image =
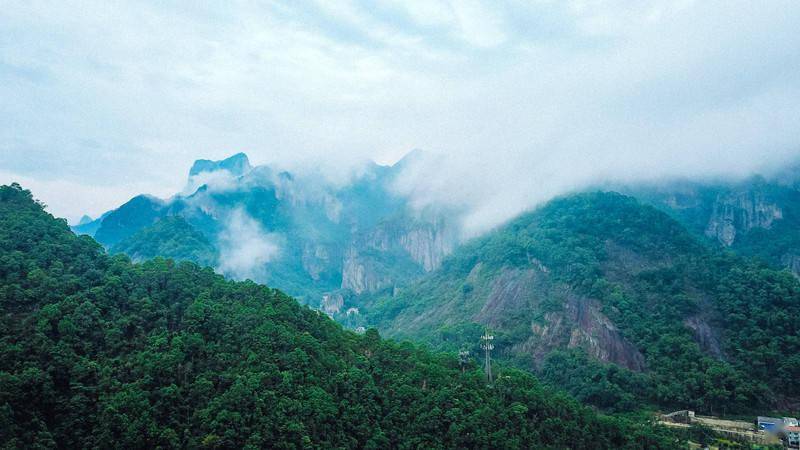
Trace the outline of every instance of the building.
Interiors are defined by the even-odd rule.
[[[662,415],[662,420],[668,422],[678,423],[689,424],[693,422],[695,418],[695,412],[688,410],[680,410],[668,414]]]
[[[783,417],[783,425],[787,427],[791,426],[795,427],[800,426],[800,424],[796,418],[790,417]]]
[[[800,449],[800,426],[788,426],[784,428],[784,433],[786,437],[786,443],[788,448]]]
[[[783,427],[783,419],[770,417],[758,416],[757,421],[757,430],[775,433],[779,432]]]

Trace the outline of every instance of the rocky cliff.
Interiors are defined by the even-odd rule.
[[[444,264],[420,281],[407,287],[395,298],[380,305],[375,315],[389,314],[380,323],[386,333],[401,336],[418,336],[437,342],[466,324],[488,326],[497,333],[505,353],[536,367],[554,350],[581,349],[594,359],[636,371],[647,370],[648,364],[639,343],[632,341],[628,331],[632,324],[617,322],[623,316],[617,306],[591,293],[603,291],[591,286],[618,286],[613,298],[638,297],[653,273],[673,271],[678,256],[703,250],[682,227],[662,213],[617,194],[596,194],[557,203],[551,211],[527,215],[486,236],[458,249]],[[697,309],[695,315],[683,317],[676,326],[685,330],[704,351],[716,358],[723,357],[718,333],[706,311],[713,308],[707,305]],[[769,209],[756,202],[752,209],[760,212],[745,222],[751,226],[766,225]],[[659,303],[659,299],[649,294],[636,301]],[[701,295],[689,290],[685,296],[701,299]],[[642,227],[653,228],[633,232]]]
[[[792,167],[769,177],[756,176],[740,181],[697,182],[679,181],[647,186],[625,187],[623,191],[667,212],[694,233],[743,256],[756,256],[779,267],[785,267],[800,277],[800,265],[796,264],[796,255],[800,255],[800,168]]]
[[[432,271],[440,266],[443,258],[452,251],[456,243],[456,236],[452,229],[441,217],[428,221],[422,221],[407,213],[397,218],[382,222],[373,228],[363,233],[355,233],[349,246],[345,253],[342,264],[342,289],[347,289],[359,294],[366,292],[374,292],[410,279],[419,274]]]
[[[489,294],[479,312],[472,317],[473,321],[485,324],[496,330],[512,329],[520,319],[518,314],[526,314],[529,318],[528,338],[516,343],[511,347],[511,353],[530,355],[534,366],[539,365],[550,352],[557,349],[579,348],[598,360],[619,365],[635,371],[643,370],[645,366],[644,357],[633,344],[624,338],[615,324],[601,312],[601,307],[598,301],[576,294],[568,287],[552,281],[547,268],[539,263],[528,269],[517,269],[505,268],[492,278]],[[555,298],[561,304],[557,310],[544,312],[544,303]],[[479,267],[472,272],[473,279],[478,278]]]
[[[247,156],[241,153],[220,161],[198,160],[192,165],[185,191],[165,201],[147,196],[139,196],[91,223],[76,227],[75,231],[92,232],[100,242],[109,247],[152,226],[167,216],[179,216],[205,236],[218,253],[225,246],[247,249],[271,249],[269,256],[249,254],[247,261],[260,261],[260,267],[248,267],[244,273],[282,289],[313,306],[344,314],[342,304],[335,308],[328,302],[341,289],[346,300],[350,293],[363,294],[390,288],[439,267],[444,256],[450,252],[456,243],[455,220],[441,214],[424,214],[410,208],[407,199],[394,193],[390,184],[398,174],[403,162],[393,166],[367,165],[348,184],[332,183],[324,173],[312,171],[298,175],[266,166],[251,166]],[[133,242],[121,248],[159,248],[144,242]],[[144,233],[139,236],[154,236],[158,233]]]
[[[755,191],[743,191],[717,195],[705,232],[707,236],[714,238],[724,245],[730,247],[735,241],[737,234],[746,233],[755,228],[769,229],[775,221],[783,218],[783,213],[780,207],[766,198],[765,194]]]

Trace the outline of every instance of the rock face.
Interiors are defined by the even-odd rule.
[[[357,294],[361,294],[367,292],[374,292],[392,284],[392,278],[385,273],[385,269],[372,259],[361,256],[355,247],[350,247],[345,253],[343,264],[341,288],[350,290]]]
[[[441,219],[436,223],[430,223],[415,227],[407,231],[400,236],[399,243],[408,253],[413,260],[423,267],[427,273],[438,268],[442,264],[442,259],[452,251],[455,243],[455,238],[448,232]]]
[[[444,346],[459,346],[475,340],[477,332],[488,326],[497,336],[499,357],[509,357],[538,368],[554,350],[580,349],[595,359],[636,371],[652,370],[645,356],[647,342],[637,324],[622,322],[623,318],[644,317],[652,310],[656,315],[661,302],[675,301],[659,284],[662,279],[684,270],[683,261],[691,254],[710,251],[676,221],[663,213],[616,193],[577,194],[553,202],[461,247],[437,270],[404,288],[394,301],[364,306],[368,318],[372,308],[376,309],[380,328],[387,336],[420,338]],[[718,358],[722,357],[720,338],[714,327],[714,305],[702,305],[707,292],[678,275],[687,303],[697,305],[699,309],[675,313],[673,326],[691,331],[705,353]],[[745,222],[753,226],[769,222],[760,216]],[[752,208],[758,211],[766,211],[763,201]],[[699,312],[697,318],[687,316]]]
[[[324,271],[328,270],[331,263],[331,259],[330,254],[326,246],[308,242],[304,244],[301,259],[302,265],[305,270],[314,281],[319,281],[321,275]]]
[[[200,232],[219,250],[232,239],[223,240],[222,236],[236,236],[256,242],[268,241],[278,247],[276,259],[247,271],[260,281],[279,288],[312,306],[331,309],[321,303],[324,294],[343,290],[344,299],[350,299],[350,293],[361,294],[388,288],[437,268],[456,243],[455,219],[444,215],[412,210],[408,198],[395,194],[392,185],[404,165],[385,166],[370,163],[346,185],[331,182],[324,173],[311,171],[297,175],[264,166],[252,167],[246,155],[239,153],[221,161],[197,160],[191,168],[186,186],[181,193],[165,201],[145,196],[139,196],[91,223],[76,227],[76,231],[91,232],[103,244],[110,247],[167,216],[179,216]],[[230,218],[239,213],[244,222],[255,224],[247,230],[237,229]],[[346,310],[339,305],[341,315]]]
[[[755,228],[769,229],[775,220],[783,218],[783,212],[777,205],[768,201],[763,194],[755,191],[742,192],[719,195],[714,203],[712,213],[705,231],[706,235],[716,239],[725,246],[731,246],[734,242],[738,233],[745,233]]]
[[[632,370],[640,371],[645,368],[644,357],[633,344],[623,338],[618,329],[600,310],[600,304],[596,301],[570,295],[565,307],[564,316],[568,318],[571,323],[578,324],[571,329],[568,348],[584,348],[588,354],[602,361],[614,363]]]
[[[324,294],[322,298],[321,307],[322,311],[331,316],[340,313],[344,305],[344,299],[341,294],[333,293]]]
[[[563,302],[558,310],[546,313],[541,320],[530,320],[530,338],[513,347],[512,352],[530,354],[536,364],[540,363],[549,352],[561,348],[581,348],[589,355],[601,361],[612,363],[637,371],[645,370],[644,357],[635,346],[624,338],[615,324],[601,312],[601,307],[598,301],[575,295],[569,288],[552,283],[549,279],[547,268],[535,267],[530,269],[504,269],[494,278],[489,296],[479,313],[473,317],[475,321],[501,330],[512,326],[519,313],[530,310],[530,318],[537,317],[536,311],[541,310],[543,301],[547,298],[555,298]]]
[[[703,316],[697,315],[686,319],[684,323],[692,332],[695,340],[703,351],[719,359],[723,359],[724,356],[720,346],[719,332],[713,328]]]
[[[357,294],[377,291],[405,280],[417,274],[434,270],[440,266],[444,257],[452,251],[456,243],[455,233],[440,219],[423,222],[404,217],[403,220],[395,220],[380,223],[374,228],[365,233],[357,233],[344,255],[342,266],[342,289],[348,289]]]

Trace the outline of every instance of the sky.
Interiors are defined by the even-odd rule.
[[[333,177],[350,172],[366,159],[389,164],[414,148],[432,155],[413,167],[398,187],[418,204],[453,203],[470,206],[465,226],[480,230],[562,192],[606,180],[636,181],[674,177],[739,177],[780,166],[800,155],[800,1],[735,1],[500,0],[496,1],[381,0],[369,1],[214,2],[10,1],[0,11],[0,184],[18,180],[58,215],[74,221],[84,213],[95,216],[142,192],[167,197],[183,189],[190,164],[198,158],[220,159],[244,151],[253,163],[295,168],[318,165]]]

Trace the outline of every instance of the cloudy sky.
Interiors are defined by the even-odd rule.
[[[800,1],[648,1],[449,1],[421,0],[242,2],[202,2],[9,1],[0,10],[0,183],[20,181],[49,205],[52,213],[73,219],[84,213],[96,215],[143,191],[165,197],[180,191],[192,160],[246,152],[254,163],[271,163],[290,168],[316,163],[342,172],[364,158],[390,163],[415,147],[437,154],[437,164],[417,169],[402,187],[421,203],[443,201],[474,202],[473,222],[483,224],[487,217],[506,216],[557,193],[603,179],[644,179],[677,176],[739,176],[779,165],[800,155]]]

